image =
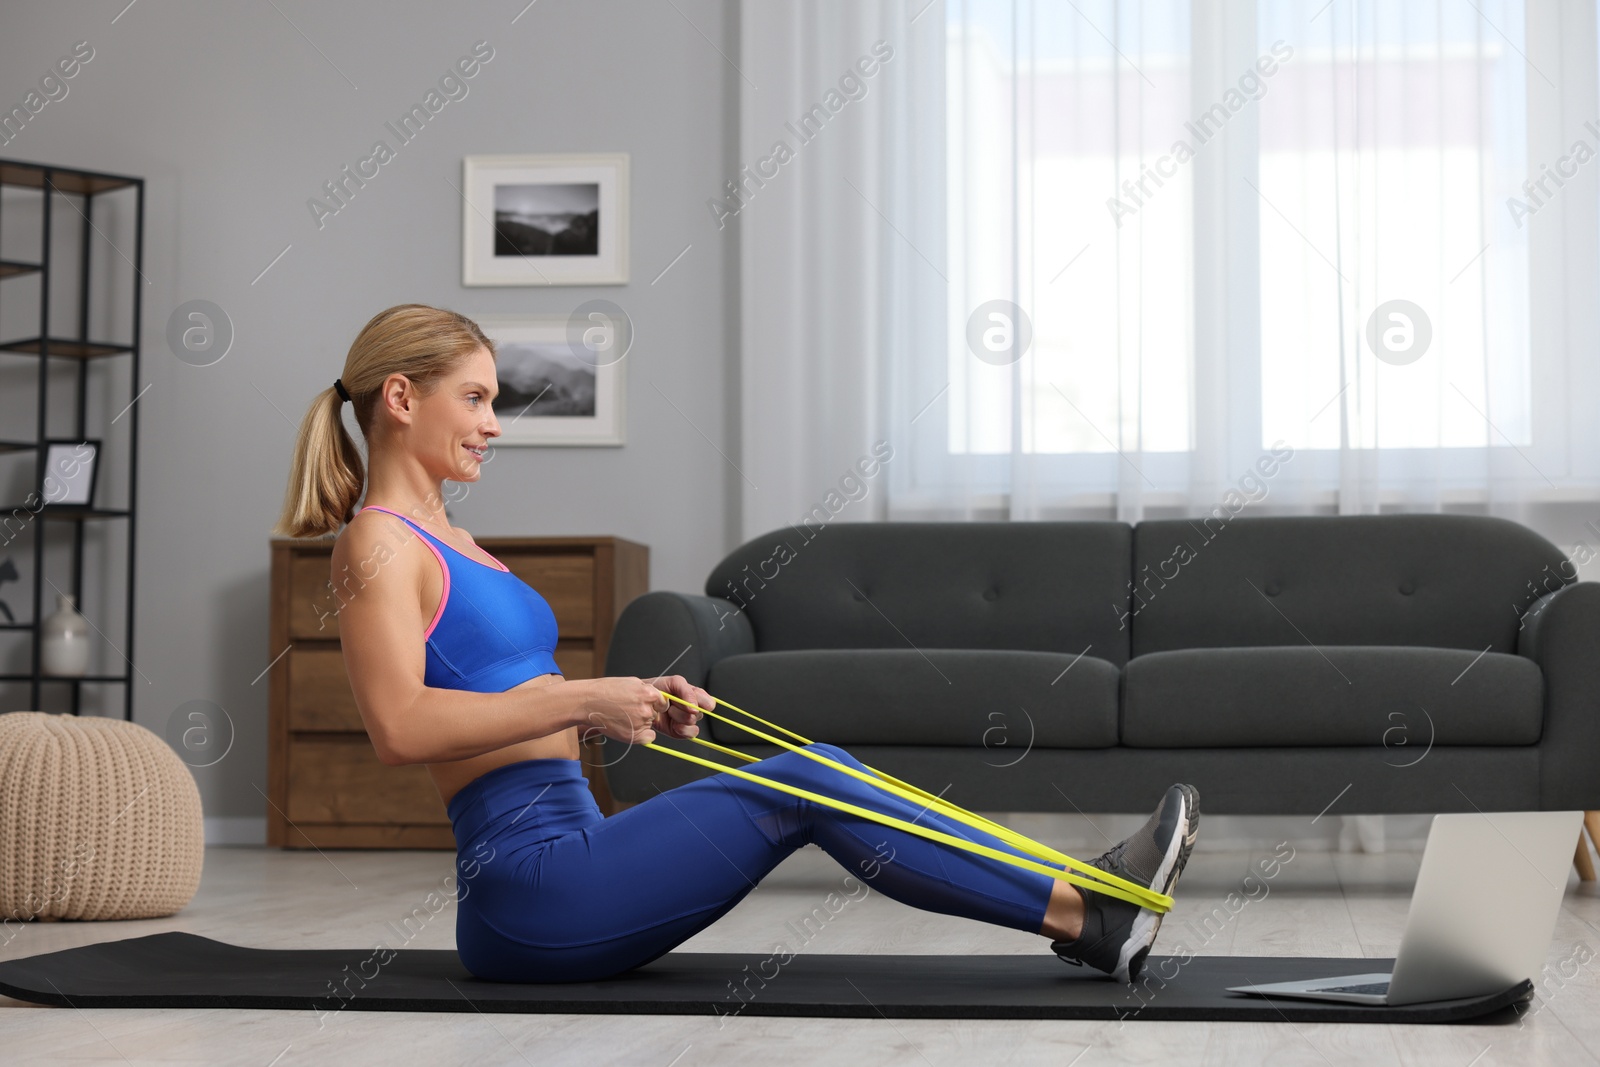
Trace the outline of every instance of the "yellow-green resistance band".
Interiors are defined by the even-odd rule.
[[[917,795],[908,799],[935,808],[957,820],[989,832],[1033,855],[1079,869],[1091,877],[1112,882],[1121,882],[1117,877],[1074,859],[1012,830],[868,765],[867,770],[898,787]],[[807,751],[801,753],[898,795],[905,795],[868,777],[853,768],[841,765],[819,754]],[[806,745],[814,744],[810,740],[713,696],[713,701],[792,736]],[[801,750],[746,725],[709,712],[703,712],[764,739],[795,751]],[[758,757],[723,747],[697,737],[691,739],[747,761],[757,761]],[[1123,882],[1124,887],[1148,897],[1160,896],[1131,882]],[[666,694],[669,698],[687,704],[671,694]]]
[[[1079,868],[1094,877],[1114,877],[1080,863],[1062,853],[938,796],[888,774],[879,769],[868,766],[867,769],[880,778],[910,791],[925,801],[925,806],[931,806],[952,817],[978,828],[983,829],[1036,856]],[[814,744],[809,739],[713,696],[714,701],[787,735],[806,745]],[[755,761],[759,758],[734,750],[713,746],[748,761]],[[734,721],[733,725],[749,730],[745,725]]]
[[[1016,865],[1162,913],[1171,909],[1173,898],[1078,861],[916,787],[869,767],[878,780],[812,751],[795,746],[665,692],[670,699],[767,740],[852,775],[889,792],[925,806],[936,806],[949,817],[995,834],[1018,848],[1088,872],[1087,878],[881,813],[699,758],[650,742],[644,746],[743,778],[917,835]],[[697,737],[690,739],[751,762],[757,758]],[[714,697],[717,703],[765,723],[755,715]],[[809,741],[781,727],[768,723],[810,745]]]
[[[912,802],[934,807],[955,820],[989,832],[1022,850],[1079,870],[1097,882],[1109,883],[1125,891],[1108,894],[1123,899],[1129,899],[1128,892],[1138,898],[1130,901],[1163,913],[1171,908],[1172,898],[1084,863],[1030,839],[1019,833],[864,764],[867,770],[885,781],[876,780],[855,769],[808,750],[801,749],[746,725],[711,712],[698,709],[712,717],[844,772]],[[714,701],[793,736],[808,746],[814,742],[713,696]],[[697,738],[691,739],[752,762],[759,758]],[[1086,882],[1075,876],[1064,879],[1100,891],[1106,891],[1105,886]],[[668,698],[690,705],[669,693]],[[891,825],[910,825],[897,821]]]
[[[923,807],[933,807],[957,820],[989,832],[1034,855],[1080,869],[1091,877],[1113,883],[1152,900],[1163,895],[1076,860],[997,823],[867,765],[867,770],[883,779],[917,795],[912,802],[924,801]],[[898,795],[904,795],[850,767],[843,766],[819,754],[808,751],[801,753]],[[814,744],[810,740],[713,696],[714,701],[793,737],[807,745]],[[743,724],[701,709],[696,709],[793,751],[802,750]],[[757,757],[696,738],[691,739],[747,761],[757,761]],[[692,706],[671,694],[665,694],[671,699]]]
[[[1034,856],[1076,867],[1097,878],[1105,873],[1086,865],[1003,826],[869,766],[863,764],[872,774],[916,796],[914,800],[977,828],[986,830]],[[803,752],[808,756],[898,795],[906,795],[890,788],[852,768],[842,766],[828,758],[812,752]],[[794,751],[801,751],[797,747],[765,734],[746,725],[709,712],[704,713]],[[808,746],[814,742],[714,697],[717,702],[786,733]],[[698,737],[691,739],[750,762],[758,761],[758,757],[706,741]]]

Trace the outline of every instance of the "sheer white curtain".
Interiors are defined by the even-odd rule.
[[[945,128],[944,218],[949,273],[942,359],[922,349],[891,372],[910,386],[911,411],[897,410],[896,437],[908,440],[916,462],[898,470],[890,512],[906,516],[1042,518],[1061,507],[1136,509],[1146,493],[1186,482],[1194,438],[1192,296],[1193,166],[1165,156],[1190,114],[1191,33],[1187,0],[1153,0],[1142,5],[1022,3],[948,0],[945,94],[918,117]]]
[[[1510,209],[1530,174],[1530,78],[1546,78],[1556,101],[1581,95],[1583,84],[1561,88],[1562,64],[1541,71],[1528,56],[1522,0],[1385,5],[1371,0],[1237,0],[1204,4],[1104,1],[1060,7],[1028,0],[949,0],[946,110],[950,259],[948,440],[942,454],[925,427],[917,443],[940,472],[891,501],[969,515],[987,506],[1013,518],[1041,518],[1081,505],[1114,506],[1117,517],[1136,522],[1153,505],[1195,513],[1246,499],[1279,509],[1428,510],[1465,502],[1517,518],[1526,502],[1594,491],[1592,420],[1569,419],[1570,390],[1593,377],[1593,353],[1572,358],[1560,331],[1535,332],[1532,316],[1563,317],[1559,291],[1530,289],[1530,233],[1554,234],[1562,204]],[[963,319],[998,296],[1014,302],[1033,327],[1031,347],[1000,367],[977,358]]]
[[[1600,496],[1600,434],[1592,410],[1600,385],[1595,316],[1597,163],[1573,155],[1596,111],[1594,0],[1458,0],[1384,5],[1376,0],[1074,0],[917,0],[852,4],[748,2],[743,9],[741,161],[754,162],[880,37],[896,54],[741,211],[745,534],[799,521],[875,439],[890,442],[895,458],[843,519],[1145,517],[1148,508],[1193,515],[1249,501],[1261,510],[1431,510],[1465,504],[1518,519],[1529,502]]]
[[[926,213],[943,200],[923,187],[942,188],[942,128],[926,120],[926,100],[942,92],[944,34],[940,6],[846,0],[748,0],[741,7],[739,171],[710,206],[723,225],[740,227],[741,442],[738,453],[742,537],[749,538],[792,524],[884,519],[890,472],[913,462],[907,447],[888,430],[898,384],[890,371],[941,344],[945,265],[937,232],[929,236]]]
[[[1294,54],[1256,108],[1260,299],[1259,372],[1260,441],[1286,440],[1297,452],[1284,480],[1287,497],[1312,503],[1332,499],[1340,512],[1376,512],[1382,504],[1429,511],[1457,501],[1480,503],[1491,513],[1520,517],[1524,506],[1570,483],[1556,375],[1541,375],[1532,343],[1528,216],[1506,207],[1529,174],[1529,80],[1540,75],[1528,64],[1523,0],[1457,0],[1401,5],[1347,0],[1310,19],[1318,6],[1296,0],[1259,0],[1256,46],[1293,41]],[[1551,371],[1562,368],[1560,348],[1542,352]]]

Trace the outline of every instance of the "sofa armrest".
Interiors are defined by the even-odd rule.
[[[721,598],[657,590],[637,597],[627,604],[616,623],[606,657],[604,674],[651,678],[669,674],[680,674],[691,684],[703,687],[713,663],[728,656],[755,651],[754,635],[747,617],[734,602]]]
[[[1544,673],[1545,693],[1543,732],[1539,743],[1541,809],[1600,809],[1600,582],[1577,582],[1538,598],[1523,615],[1517,641],[1517,653],[1533,660]]]

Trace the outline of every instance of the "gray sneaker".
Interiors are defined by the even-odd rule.
[[[1144,827],[1097,858],[1089,861],[1089,865],[1170,896],[1196,839],[1198,823],[1198,791],[1191,785],[1177,784],[1170,787]],[[1076,941],[1053,940],[1051,947],[1060,958],[1076,965],[1087,964],[1131,985],[1138,978],[1164,916],[1159,913],[1091,889],[1080,889],[1085,905],[1084,927]]]

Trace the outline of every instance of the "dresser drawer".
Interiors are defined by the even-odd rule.
[[[292,823],[449,824],[448,812],[431,777],[422,764],[391,766],[382,763],[365,735],[295,738],[288,747],[287,816]]]
[[[554,659],[564,679],[573,680],[591,678],[596,676],[594,668],[594,653],[591,647],[558,645],[554,653]]]
[[[290,556],[288,570],[288,625],[290,638],[338,638],[338,613],[342,600],[359,591],[361,581],[355,574],[347,575],[341,592],[336,593],[330,581],[331,551],[297,554]]]
[[[287,699],[290,731],[366,731],[354,698],[340,648],[298,647],[288,652],[288,682]]]

